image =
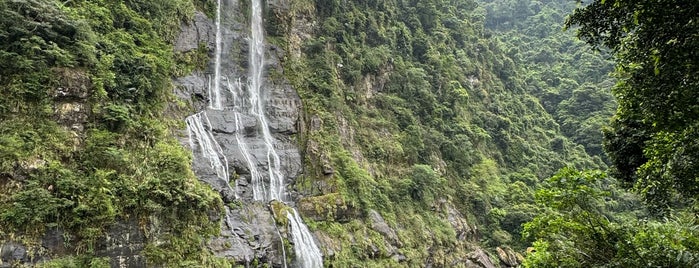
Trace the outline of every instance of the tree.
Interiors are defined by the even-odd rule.
[[[535,250],[528,255],[523,263],[525,267],[693,267],[699,260],[699,229],[696,223],[697,217],[689,213],[682,213],[670,220],[656,221],[639,220],[632,216],[625,216],[635,208],[616,210],[613,204],[624,199],[614,187],[614,181],[608,178],[605,173],[598,171],[579,171],[568,168],[564,168],[547,180],[544,187],[536,193],[537,205],[543,209],[542,213],[524,225],[524,237],[535,241],[533,245]]]
[[[697,146],[696,136],[699,123],[699,2],[691,0],[595,0],[590,4],[577,9],[566,22],[567,27],[579,26],[578,36],[596,48],[609,48],[617,63],[616,74],[620,82],[612,89],[619,106],[611,127],[605,131],[605,148],[620,179],[634,184],[637,190],[660,211],[673,205],[671,199],[689,200],[683,204],[696,203],[699,191],[699,157],[689,149]]]

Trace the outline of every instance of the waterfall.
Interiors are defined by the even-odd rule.
[[[222,149],[214,137],[211,130],[211,124],[205,112],[200,112],[186,118],[187,131],[189,136],[189,142],[193,152],[197,143],[203,158],[208,160],[212,169],[214,170],[218,178],[223,180],[229,183],[228,162],[226,157],[223,153]],[[206,120],[208,128],[205,128],[202,118]]]
[[[238,79],[231,84],[227,79],[227,88],[232,97],[233,103],[233,109],[235,128],[235,139],[242,156],[249,169],[251,180],[253,187],[253,200],[263,200],[265,190],[262,175],[245,141],[243,134],[244,127],[242,117],[243,117],[242,110],[245,106],[245,104],[242,97],[240,96],[242,92],[242,82]]]
[[[225,113],[233,115],[235,138],[240,155],[249,169],[253,195],[253,200],[268,202],[274,200],[282,202],[286,199],[285,182],[280,156],[275,149],[276,141],[271,132],[265,112],[265,102],[263,91],[265,52],[264,34],[262,14],[262,0],[252,0],[249,45],[247,84],[243,84],[239,78],[234,81],[222,74],[222,60],[229,57],[222,57],[224,44],[222,39],[221,16],[222,0],[218,0],[216,12],[216,42],[213,79],[210,77],[208,89],[209,97],[208,109],[222,111],[226,106]],[[187,118],[187,125],[190,135],[190,142],[193,149],[195,141],[200,145],[203,156],[210,161],[211,166],[219,177],[228,181],[228,163],[220,147],[211,133],[211,126],[204,111]],[[294,209],[286,215],[289,221],[298,267],[310,268],[323,267],[322,253],[316,245],[310,232],[304,224],[297,211]],[[246,136],[245,132],[250,129],[253,121],[255,129],[261,136],[261,141]],[[202,119],[207,120],[208,130],[203,126]],[[229,97],[222,99],[227,90]],[[237,180],[235,192],[237,198]],[[282,246],[282,254],[286,254]]]
[[[249,38],[249,59],[250,65],[248,81],[248,85],[250,108],[250,113],[256,116],[260,124],[266,149],[267,167],[269,182],[267,197],[262,199],[259,192],[254,198],[257,200],[263,200],[267,201],[274,200],[284,201],[284,177],[281,171],[281,161],[279,156],[274,147],[274,139],[271,134],[267,120],[264,111],[264,103],[260,97],[262,88],[264,65],[264,55],[265,51],[263,23],[262,18],[262,0],[253,0],[251,14],[251,38]],[[320,250],[315,244],[310,232],[301,219],[295,209],[293,209],[293,214],[288,212],[287,217],[291,226],[292,235],[297,261],[299,266],[312,268],[319,267],[323,267],[322,256]]]
[[[221,97],[220,83],[221,77],[221,52],[222,48],[221,15],[221,0],[217,0],[216,19],[215,25],[216,31],[215,43],[214,66],[214,73],[213,86],[210,80],[209,87],[209,108],[216,110],[222,110],[223,108]]]
[[[264,37],[264,33],[262,25],[262,5],[261,0],[252,1],[251,20],[251,38],[249,38],[249,60],[250,64],[248,82],[250,109],[252,115],[256,116],[261,126],[264,141],[266,150],[266,155],[269,184],[267,197],[255,200],[276,200],[283,201],[284,185],[284,178],[280,171],[281,163],[280,158],[274,147],[274,140],[270,132],[268,123],[264,111],[264,104],[261,98],[264,67],[264,56],[265,50]]]
[[[291,231],[294,242],[294,251],[297,257],[297,264],[301,267],[323,267],[322,256],[319,249],[316,245],[307,227],[303,223],[295,208],[292,212],[287,212],[287,218],[291,226]]]

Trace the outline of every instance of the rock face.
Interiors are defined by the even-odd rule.
[[[12,267],[12,263],[25,263],[30,262],[30,259],[26,247],[18,243],[12,242],[3,244],[0,248],[0,267]]]
[[[140,253],[144,249],[146,242],[146,236],[140,228],[138,222],[134,219],[129,220],[120,220],[110,226],[103,236],[95,246],[95,256],[109,258],[111,267],[117,267],[121,268],[132,267],[146,267],[146,260]],[[56,256],[62,256],[74,254],[76,250],[75,245],[70,243],[76,238],[60,229],[48,229],[39,242],[41,244],[28,246],[20,243],[10,241],[0,245],[0,268],[9,267],[17,267],[13,265],[20,264],[29,265],[47,261]]]
[[[196,11],[194,15],[194,18],[191,24],[183,25],[174,46],[175,52],[181,52],[195,50],[202,44],[210,48],[215,46],[215,26],[210,19],[205,16],[202,12]]]
[[[492,268],[496,267],[492,262],[486,252],[479,248],[478,249],[470,253],[468,257],[468,260],[466,260],[465,265],[466,267],[481,268]]]
[[[227,208],[226,213],[226,217],[223,223],[221,236],[214,238],[209,244],[209,248],[219,256],[233,260],[237,263],[247,265],[251,264],[255,260],[260,264],[267,264],[273,267],[283,267],[287,253],[281,240],[280,233],[277,229],[275,224],[275,220],[267,205],[260,203],[253,203],[240,208],[234,209]]]
[[[236,175],[231,178],[231,183],[238,183],[238,193],[243,200],[250,200],[249,177],[249,168],[239,150],[235,134],[241,134],[257,165],[263,167],[267,165],[265,145],[260,130],[261,126],[257,119],[244,113],[241,118],[236,118],[232,110],[236,108],[234,96],[226,90],[223,91],[223,109],[209,109],[213,69],[203,72],[199,71],[177,80],[178,88],[176,94],[198,111],[205,111],[208,118],[205,128],[210,129],[228,160],[231,174]],[[279,48],[267,45],[266,67],[267,73],[263,83],[261,100],[265,105],[264,110],[270,129],[275,140],[273,145],[281,159],[283,172],[289,183],[301,173],[301,160],[294,135],[298,133],[301,104],[299,96],[284,79],[271,79],[269,74],[282,72],[278,57],[285,55]],[[244,18],[237,14],[243,14],[239,1],[224,1],[221,23],[221,86],[225,89],[238,85],[245,87],[247,77],[245,57],[248,48],[247,35]],[[196,44],[203,42],[208,44],[211,30],[216,28],[211,20],[207,23],[198,22],[186,27],[177,42],[179,48],[194,48]],[[207,162],[197,157],[198,151],[194,148],[195,158],[194,169],[199,178],[207,182],[220,191],[224,191],[227,185],[221,183],[209,166]],[[236,126],[238,119],[243,127],[237,131]],[[210,53],[215,53],[211,46]],[[214,68],[213,62],[209,69]]]
[[[58,85],[52,93],[54,101],[54,117],[58,123],[73,134],[76,138],[76,143],[78,137],[82,136],[89,116],[91,107],[87,103],[87,99],[89,95],[89,88],[92,88],[92,82],[87,73],[75,69],[63,68],[56,68],[54,71],[60,79]]]
[[[184,26],[176,44],[176,51],[186,51],[196,49],[201,44],[207,45],[212,61],[207,71],[197,71],[188,76],[176,80],[177,86],[176,95],[189,104],[197,111],[204,114],[203,127],[209,132],[220,148],[218,156],[227,166],[228,176],[222,176],[213,169],[211,162],[204,157],[204,153],[195,142],[191,143],[187,134],[182,135],[182,145],[192,148],[194,156],[193,168],[197,177],[219,191],[226,202],[236,201],[239,205],[227,207],[226,216],[221,226],[221,236],[209,241],[209,247],[219,256],[234,260],[237,264],[265,263],[273,267],[284,267],[288,253],[283,246],[287,235],[278,230],[272,212],[264,202],[253,201],[252,176],[249,162],[260,168],[263,180],[269,177],[267,173],[268,159],[266,143],[261,130],[262,126],[258,118],[248,112],[250,103],[240,99],[233,92],[233,88],[247,90],[248,75],[249,31],[241,2],[237,0],[222,1],[220,27],[216,26],[215,19],[206,19],[203,14],[196,14],[193,24]],[[301,103],[299,96],[285,79],[279,78],[283,72],[279,59],[286,53],[279,48],[266,43],[265,56],[265,74],[262,82],[260,99],[273,140],[272,145],[281,159],[281,171],[285,178],[284,185],[290,185],[302,172],[301,157],[296,144],[296,135],[299,131]],[[221,107],[214,107],[215,80],[219,76]],[[294,193],[281,197],[287,202],[294,199]],[[287,5],[275,5],[271,8],[283,8]],[[242,145],[248,150],[247,154],[242,151]],[[230,178],[228,183],[223,177]],[[217,42],[217,30],[220,35]]]
[[[146,263],[145,257],[140,255],[146,244],[146,236],[140,228],[136,220],[130,220],[126,221],[120,221],[110,227],[106,235],[97,246],[96,255],[110,258],[110,263],[112,267],[126,268],[129,267],[144,267]]]

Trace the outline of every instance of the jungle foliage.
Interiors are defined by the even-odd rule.
[[[650,220],[632,203],[619,201],[626,199],[630,201],[629,194],[614,188],[615,183],[601,171],[578,171],[571,169],[564,169],[547,180],[544,187],[536,195],[538,206],[545,207],[544,211],[533,220],[524,225],[524,237],[537,238],[533,244],[535,251],[528,255],[524,263],[524,267],[693,267],[699,260],[699,234],[696,222],[696,216],[685,212],[678,213],[671,218],[659,220]]]
[[[650,156],[646,148],[651,132],[622,126],[615,140],[608,133],[604,143],[618,142],[621,153],[603,152],[603,129],[614,114],[620,94],[609,90],[617,83],[624,85],[624,75],[608,76],[613,70],[616,48],[589,47],[574,38],[574,31],[564,31],[564,20],[575,7],[575,2],[511,0],[493,1],[343,1],[317,0],[314,11],[323,19],[316,36],[302,44],[302,57],[287,62],[290,78],[304,99],[308,116],[318,117],[324,128],[306,138],[311,148],[330,148],[309,153],[310,166],[322,167],[315,163],[329,160],[336,168],[329,192],[340,192],[345,201],[362,211],[377,210],[391,218],[403,241],[424,240],[424,230],[442,231],[429,226],[404,226],[405,222],[431,218],[428,207],[434,211],[440,202],[453,204],[482,228],[482,243],[489,246],[511,245],[521,250],[532,242],[537,252],[529,255],[524,263],[529,266],[682,266],[696,262],[696,217],[680,211],[667,221],[648,211],[635,195],[623,187],[625,179],[612,171],[612,179],[598,171],[575,171],[592,168],[606,169],[605,161],[616,166],[640,167]],[[654,150],[683,156],[657,155],[691,178],[677,176],[673,181],[696,187],[687,165],[692,141],[677,138],[691,135],[661,136]],[[443,266],[460,252],[442,253],[439,246],[459,244],[455,240],[437,240],[434,235],[421,245],[411,245],[400,250],[420,266],[423,257]],[[333,262],[341,264],[354,257],[365,264],[386,259],[352,251]],[[353,239],[336,231],[338,223],[320,222],[317,227],[336,235],[342,241]],[[641,118],[611,121],[611,129],[626,121],[639,126]],[[681,68],[694,67],[686,49]],[[563,166],[571,166],[545,181],[541,181]],[[355,221],[352,229],[371,232]],[[436,174],[426,185],[423,175]],[[684,69],[672,74],[693,75]],[[341,248],[351,248],[351,243],[344,241]],[[673,80],[692,82],[683,76]],[[682,197],[675,202],[694,202]],[[618,161],[620,157],[629,157],[629,162]],[[624,111],[625,99],[617,110]],[[437,193],[437,202],[428,193]],[[655,170],[666,170],[660,163]],[[327,194],[321,190],[312,194]]]
[[[221,209],[221,197],[196,179],[190,168],[191,156],[178,142],[169,129],[180,124],[171,119],[174,115],[165,113],[167,104],[173,100],[171,78],[182,63],[176,62],[171,43],[181,23],[193,16],[194,8],[192,1],[102,1],[4,0],[0,3],[0,85],[3,95],[0,101],[0,240],[5,241],[21,241],[37,254],[41,247],[38,240],[45,231],[61,230],[70,254],[81,255],[54,261],[60,267],[104,267],[104,259],[89,257],[97,254],[99,240],[116,221],[136,221],[147,234],[157,224],[160,231],[168,234],[155,244],[155,237],[148,235],[145,253],[149,264],[181,265],[214,261],[202,245],[203,239],[219,231],[217,223],[209,221],[209,214]]]
[[[298,91],[304,101],[306,125],[319,125],[318,129],[310,129],[303,141],[307,149],[307,179],[299,182],[296,188],[319,202],[326,196],[341,197],[343,209],[354,208],[362,215],[361,220],[343,224],[332,218],[310,224],[337,240],[334,257],[327,261],[333,265],[346,266],[356,263],[379,266],[398,265],[385,241],[368,227],[367,215],[373,210],[380,211],[405,245],[397,250],[407,257],[407,266],[422,266],[428,263],[440,266],[465,257],[471,247],[454,234],[458,231],[446,220],[452,205],[480,228],[476,235],[488,247],[510,245],[523,250],[529,242],[521,239],[522,224],[533,219],[543,208],[534,205],[534,193],[540,181],[566,166],[581,168],[606,168],[601,157],[590,157],[586,151],[587,139],[599,141],[588,150],[600,156],[601,132],[588,125],[599,125],[614,107],[611,98],[597,87],[605,78],[586,78],[585,71],[599,75],[606,70],[577,71],[570,82],[533,83],[547,74],[551,79],[563,80],[547,67],[537,67],[538,73],[518,64],[529,60],[530,52],[524,51],[515,58],[511,54],[514,48],[489,29],[487,6],[470,0],[446,1],[437,0],[421,1],[400,0],[358,1],[320,0],[311,8],[302,3],[292,16],[269,20],[267,29],[275,29],[270,39],[291,51],[300,50],[300,57],[289,56],[285,61],[286,76]],[[306,15],[319,22],[315,35],[306,39],[298,46],[282,38],[299,17]],[[550,64],[562,68],[575,57],[566,54],[578,48],[561,45],[565,60],[550,60]],[[545,35],[552,34],[549,24],[558,23],[557,32],[562,29],[563,11],[556,10],[558,19],[539,23],[536,27],[547,27]],[[373,238],[358,248],[354,236],[363,233]],[[564,121],[573,126],[565,126],[572,134],[567,137],[559,122]],[[334,169],[331,178],[324,175],[324,167],[330,165]],[[588,127],[591,138],[573,129]],[[594,114],[593,119],[585,112],[576,113],[584,107]],[[564,42],[565,37],[553,36],[555,42]],[[550,96],[551,101],[543,102],[538,96]],[[314,187],[313,181],[322,182],[323,187]],[[380,244],[378,253],[371,248]],[[355,231],[340,232],[344,228]]]
[[[694,206],[699,195],[699,167],[696,136],[699,119],[698,89],[699,85],[699,29],[697,25],[699,5],[696,1],[596,1],[588,6],[577,10],[568,20],[567,24],[579,26],[578,36],[595,47],[610,48],[617,63],[616,74],[620,82],[614,86],[614,94],[620,103],[611,128],[605,129],[605,147],[613,164],[613,174],[621,180],[632,185],[658,211],[679,207]]]
[[[604,128],[604,148],[612,165],[609,174],[621,183],[605,183],[606,175],[600,172],[564,170],[551,178],[537,194],[538,205],[548,208],[525,226],[524,235],[533,239],[536,251],[528,256],[524,264],[529,267],[695,267],[699,261],[697,202],[697,164],[696,146],[697,66],[698,58],[696,53],[699,35],[696,25],[699,4],[692,1],[603,1],[579,7],[566,21],[567,26],[576,30],[579,37],[596,49],[608,49],[617,65],[613,75],[619,80],[611,89],[619,105],[610,125]],[[649,213],[629,213],[637,210],[626,208],[609,208],[618,200],[608,186],[618,185],[628,189],[642,198]]]
[[[606,159],[602,146],[602,127],[606,126],[617,105],[609,89],[616,81],[609,74],[613,69],[613,63],[608,59],[609,55],[606,51],[594,51],[582,41],[576,39],[573,31],[564,31],[564,20],[576,5],[574,1],[491,0],[482,2],[487,12],[486,27],[493,30],[495,35],[508,45],[507,55],[523,68],[521,74],[526,82],[527,92],[537,97],[543,106],[556,120],[565,136],[584,146],[589,155]]]
[[[307,224],[330,238],[327,264],[339,267],[447,266],[466,259],[476,243],[486,247],[509,246],[521,252],[533,245],[523,264],[532,267],[651,266],[684,267],[699,261],[697,233],[697,121],[698,4],[681,0],[647,1],[599,0],[576,10],[567,22],[572,31],[562,31],[564,18],[574,9],[573,1],[529,0],[291,0],[288,14],[266,14],[269,40],[289,52],[283,60],[284,74],[304,100],[304,130],[300,138],[305,158],[305,175],[294,187],[327,217]],[[135,220],[146,233],[156,227],[163,236],[158,243],[150,236],[144,252],[149,265],[192,267],[221,265],[201,243],[220,227],[208,215],[221,211],[221,197],[196,179],[190,168],[191,156],[178,143],[170,129],[179,128],[170,78],[201,67],[206,58],[174,53],[171,44],[181,23],[190,20],[195,7],[212,16],[213,1],[158,0],[96,1],[0,0],[0,193],[0,239],[38,246],[39,235],[51,229],[65,230],[71,255],[46,263],[46,267],[102,267],[109,264],[97,255],[97,240],[117,221]],[[395,242],[369,226],[377,210],[394,232]],[[313,34],[293,39],[292,27],[306,24]],[[457,226],[449,220],[463,216],[469,222]],[[572,38],[574,30],[592,49]],[[616,115],[602,135],[602,131],[616,108]],[[639,193],[649,210],[628,187]],[[607,58],[616,60],[616,70]]]

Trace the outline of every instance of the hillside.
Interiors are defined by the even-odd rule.
[[[604,213],[599,219],[623,220],[649,216],[634,194],[624,191],[613,179],[586,169],[604,170],[618,159],[607,159],[602,147],[602,130],[617,107],[609,88],[615,83],[608,51],[594,51],[563,29],[565,18],[576,5],[557,1],[473,0],[296,0],[238,1],[188,0],[112,1],[0,0],[0,85],[4,92],[0,107],[0,266],[79,267],[506,267],[547,263],[545,252],[557,252],[546,244],[544,217],[569,217],[556,206],[556,190],[588,183],[592,194],[576,196]],[[532,245],[542,254],[525,254]]]

